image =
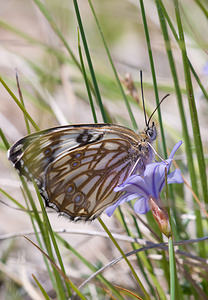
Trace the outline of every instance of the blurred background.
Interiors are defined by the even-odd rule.
[[[59,38],[34,1],[24,0],[0,1],[0,75],[18,98],[18,92],[15,76],[17,71],[26,109],[41,129],[67,124],[94,123],[83,78],[79,69]],[[139,2],[132,0],[107,0],[103,1],[95,0],[93,4],[112,57],[140,130],[145,127],[141,101],[139,70],[143,71],[145,99],[148,110],[153,111],[156,105],[148,53],[140,9]],[[4,237],[0,241],[0,256],[5,268],[0,267],[0,299],[41,299],[36,288],[32,284],[32,274],[36,275],[42,283],[51,297],[54,297],[52,288],[40,252],[19,234],[33,231],[29,216],[14,205],[4,194],[0,195],[0,236]],[[116,82],[91,10],[87,1],[79,1],[79,7],[95,71],[103,102],[111,118],[112,122],[132,128],[131,122],[124,102]],[[182,139],[181,125],[173,83],[160,25],[154,1],[146,0],[145,7],[154,59],[160,100],[165,94],[170,93],[170,97],[163,102],[161,108],[168,150],[171,150],[176,141]],[[208,88],[208,23],[196,1],[184,0],[180,2],[181,16],[183,20],[188,56],[204,87]],[[118,251],[105,239],[96,235],[64,234],[64,238],[81,253],[86,255],[90,262],[96,265],[103,265],[119,255]],[[72,1],[47,0],[43,2],[62,34],[65,38],[78,61],[78,26]],[[24,116],[5,88],[0,84],[0,126],[11,145],[27,133]],[[17,174],[8,160],[5,149],[1,142],[0,165],[0,187],[19,202],[25,204]],[[193,79],[194,90],[205,154],[207,158],[208,141],[207,124],[208,111],[207,102],[198,85]],[[101,229],[97,221],[90,223],[73,223],[55,213],[49,213],[50,219],[54,230],[80,230],[84,232],[93,232]],[[65,249],[61,248],[72,279],[79,285],[91,273],[82,263]],[[186,93],[181,54],[172,34],[170,33],[172,48],[180,81],[189,132],[192,137],[192,130]],[[104,273],[107,279],[119,285],[134,289],[135,285],[123,261]],[[123,229],[116,218],[109,218],[103,213],[103,219],[113,232],[123,234]],[[172,1],[167,1],[166,6],[169,16],[175,25],[174,5]],[[125,79],[131,77],[135,85],[133,98],[125,84]],[[186,192],[187,215],[192,207],[190,192]],[[92,300],[97,298],[93,283],[89,287]],[[178,154],[184,165],[186,164],[183,148]],[[131,250],[129,244],[121,243],[125,251]],[[96,107],[99,122],[103,121],[98,107]],[[157,142],[157,148],[160,154],[160,135]],[[7,239],[11,234],[17,237]],[[158,268],[158,276],[163,278]],[[34,240],[34,236],[29,237]]]

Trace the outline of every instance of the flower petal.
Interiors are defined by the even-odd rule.
[[[150,209],[148,202],[148,199],[142,197],[142,198],[139,199],[135,202],[134,207],[135,212],[141,214],[146,214]]]
[[[157,199],[159,196],[160,191],[161,193],[161,186],[162,186],[165,179],[165,168],[167,168],[167,167],[166,163],[162,162],[158,163],[154,163],[147,165],[144,176],[145,182],[149,189],[149,195],[150,195]]]
[[[154,198],[157,202],[160,197],[160,193],[165,183],[165,175],[167,169],[167,183],[182,183],[183,181],[182,176],[179,169],[176,169],[173,173],[168,174],[175,153],[181,145],[183,141],[179,141],[174,147],[171,153],[169,158],[165,161],[154,163],[147,164],[145,169],[143,175],[138,175],[134,174],[127,178],[123,183],[113,189],[116,192],[125,192],[114,205],[111,206],[106,209],[106,213],[111,216],[117,207],[124,202],[129,201],[136,198],[139,199],[135,202],[134,209],[135,211],[141,214],[146,213],[150,208],[149,201],[150,197]]]
[[[124,182],[117,186],[116,186],[114,190],[115,192],[124,190],[125,186],[129,183],[130,177],[132,181],[133,179],[134,181],[134,177],[135,178],[139,175],[133,175],[129,177],[124,181]]]
[[[126,191],[127,193],[136,194],[140,196],[147,197],[149,197],[149,187],[141,176],[137,175],[133,175],[129,177],[128,177],[126,181],[125,181],[120,185],[114,188],[115,193],[116,192],[121,191]]]
[[[184,181],[182,177],[181,172],[179,169],[177,169],[175,170],[169,174],[168,175],[167,180],[168,184],[175,183],[183,183]]]
[[[165,169],[167,169],[167,173],[168,173],[171,166],[172,160],[175,154],[175,153],[181,145],[183,141],[179,141],[174,147],[168,159],[159,163],[154,163],[147,165],[146,171],[148,176],[149,176],[149,180],[145,178],[145,181],[150,180],[151,178],[152,182],[152,186],[151,184],[152,190],[152,196],[156,198],[157,199],[164,186],[165,182]],[[151,173],[152,171],[152,179],[149,173]],[[155,166],[155,168],[153,166],[154,164]],[[148,167],[150,168],[148,171]],[[153,167],[154,169],[154,171],[153,172]]]
[[[126,202],[130,201],[136,198],[138,198],[138,195],[137,194],[125,193],[125,194],[121,196],[117,202],[111,206],[108,207],[105,211],[106,213],[109,217],[112,216],[112,215],[117,207],[123,203]]]
[[[168,184],[177,183],[183,183],[184,181],[182,177],[181,172],[179,169],[177,169],[175,170],[169,174],[168,174],[167,178],[167,182]],[[160,188],[160,190],[162,190],[165,184],[165,180],[164,180],[161,185]]]
[[[171,150],[171,155],[170,153],[169,159],[173,159],[174,156],[179,147],[181,146],[182,142],[183,141],[179,141],[174,147],[172,151]]]

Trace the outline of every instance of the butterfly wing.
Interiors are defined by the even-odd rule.
[[[107,206],[111,205],[117,201],[120,194],[113,191],[114,187],[123,182],[128,176],[139,158],[142,154],[138,147],[139,136],[131,130],[121,126],[106,124],[96,124],[92,125],[83,125],[63,126],[42,131],[28,136],[20,140],[12,146],[9,152],[9,158],[20,173],[30,179],[34,178],[37,182],[41,193],[45,200],[47,205],[65,214],[74,220],[80,219],[91,220],[98,216]]]

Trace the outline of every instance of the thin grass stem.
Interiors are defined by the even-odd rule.
[[[206,168],[203,148],[202,143],[200,130],[197,111],[192,83],[189,65],[188,62],[186,47],[182,23],[180,15],[178,0],[174,0],[176,18],[179,32],[180,46],[181,53],[183,62],[185,78],[187,93],[188,100],[189,104],[190,114],[192,125],[194,139],[196,152],[198,161],[199,170],[200,170],[199,174],[200,176],[203,195],[203,197],[205,204],[208,204],[208,198],[207,177]]]
[[[92,62],[90,54],[88,47],[86,38],[84,30],[82,23],[81,16],[79,10],[78,4],[76,0],[73,0],[73,2],[76,14],[77,20],[78,23],[81,36],[85,52],[91,76],[95,92],[98,102],[102,116],[104,122],[107,123],[108,121],[108,119],[103,105],[99,89],[96,78]]]
[[[79,33],[79,28],[78,31],[78,48],[80,60],[82,71],[85,83],[85,84],[87,91],[89,100],[92,113],[93,117],[95,123],[98,123],[95,109],[92,96],[90,89],[89,83],[87,77],[87,75],[85,69],[82,53],[80,42]]]
[[[150,297],[147,292],[138,276],[135,271],[133,267],[125,255],[125,254],[117,242],[114,238],[110,231],[108,229],[104,222],[103,222],[101,218],[98,218],[99,223],[100,223],[104,230],[108,233],[109,237],[115,246],[119,251],[128,265],[136,281],[139,285],[141,289],[144,294],[145,298],[146,299],[150,300]]]
[[[159,94],[157,86],[157,82],[155,69],[153,56],[149,31],[147,23],[145,10],[143,0],[140,0],[140,5],[143,23],[145,35],[148,51],[149,59],[150,63],[151,71],[153,82],[155,97],[156,101],[156,105],[158,106],[160,101],[159,98]],[[163,151],[164,155],[164,158],[167,158],[167,152],[166,147],[165,136],[163,127],[161,111],[160,107],[158,107],[158,111],[157,109],[161,136],[162,142]]]
[[[166,24],[165,20],[163,16],[163,11],[160,5],[161,0],[156,0],[156,2],[161,28],[165,42],[166,50],[173,79],[175,87],[177,99],[178,106],[180,114],[180,117],[182,125],[182,131],[183,135],[188,166],[190,174],[192,186],[195,193],[198,194],[198,188],[195,169],[193,159],[191,143],[188,130],[187,124],[181,92],[177,73],[174,60],[173,54],[170,45],[171,45]],[[201,221],[200,211],[195,210],[195,214],[198,221],[197,224],[197,236],[203,236],[203,229]],[[176,223],[176,229],[182,228],[182,225],[180,219],[177,215],[177,212],[175,208],[175,205],[171,205]],[[203,247],[203,244],[200,244],[200,247]],[[177,232],[175,229],[174,231],[176,234]],[[204,251],[202,248],[201,250],[203,253]],[[173,200],[172,194],[171,197]]]
[[[32,125],[35,129],[36,130],[38,131],[39,129],[38,125],[35,122],[31,117],[22,104],[10,89],[7,85],[5,81],[0,77],[0,81],[1,83],[7,91],[11,96],[15,102],[22,111]]]
[[[121,93],[123,98],[132,123],[134,129],[137,130],[138,128],[137,124],[132,111],[128,100],[123,88],[120,80],[116,69],[111,56],[106,40],[103,33],[102,29],[100,25],[95,11],[91,0],[88,0],[89,5],[91,9],[93,15],[98,29],[103,42],[104,47],[106,51],[108,58],[114,74],[116,81]]]

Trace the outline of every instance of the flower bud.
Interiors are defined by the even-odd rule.
[[[152,212],[154,218],[159,226],[161,232],[167,236],[168,237],[172,236],[171,235],[171,230],[169,222],[169,217],[167,211],[159,204],[158,203],[155,198],[151,197],[149,199],[149,205]]]

